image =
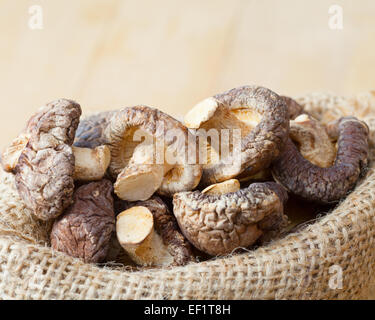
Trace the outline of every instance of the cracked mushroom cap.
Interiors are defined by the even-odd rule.
[[[207,163],[203,165],[203,173],[200,185],[205,186],[230,179],[237,176],[246,169],[250,176],[269,166],[274,159],[278,157],[288,137],[289,131],[289,114],[284,101],[277,94],[266,88],[255,86],[242,86],[214,96],[203,101],[190,110],[185,117],[185,123],[187,127],[198,130],[198,136],[203,128],[207,133],[212,129],[219,130],[220,135],[223,129],[229,129],[232,136],[236,134],[234,129],[240,129],[240,142],[236,149],[235,143],[229,143],[230,155],[227,157],[219,156],[220,145],[211,142],[207,144],[209,154]]]
[[[111,152],[111,161],[109,169],[110,173],[113,177],[118,177],[121,172],[126,168],[132,158],[135,149],[139,149],[141,142],[145,145],[141,139],[142,135],[157,150],[162,150],[162,157],[161,161],[154,157],[151,164],[155,164],[155,170],[160,170],[161,165],[164,169],[163,174],[164,178],[158,190],[158,192],[164,195],[171,195],[176,192],[190,190],[194,189],[199,182],[202,172],[201,166],[194,161],[192,162],[188,159],[195,159],[196,150],[189,147],[189,132],[187,128],[177,120],[157,109],[145,106],[137,106],[133,107],[126,107],[114,113],[105,131],[106,140]],[[168,160],[168,155],[172,155],[172,161]]]
[[[367,166],[369,149],[368,142],[368,137],[369,131],[367,125],[354,117],[344,117],[335,122],[331,127],[331,132],[335,132],[338,138],[337,145],[337,154],[333,165],[325,168],[315,165],[301,155],[296,146],[291,140],[288,141],[279,159],[275,161],[272,167],[272,172],[275,179],[289,191],[305,199],[322,203],[329,203],[336,202],[347,195],[355,185],[363,169]]]
[[[104,133],[107,126],[112,115],[113,115],[114,111],[106,111],[91,115],[82,119],[79,124],[77,129],[74,142],[74,146],[84,148],[88,148],[92,149],[105,144],[105,137]]]
[[[26,206],[33,211],[39,219],[46,220],[57,217],[71,204],[74,186],[73,178],[75,169],[75,160],[71,145],[72,145],[81,113],[81,106],[72,100],[60,99],[47,104],[29,120],[26,131],[27,142],[23,147],[13,171],[15,175],[15,180],[18,191]]]
[[[239,247],[247,247],[253,244],[263,233],[275,228],[284,221],[283,208],[283,203],[287,198],[287,194],[283,187],[273,182],[266,183],[256,183],[252,184],[247,188],[239,190],[235,192],[219,195],[205,194],[199,191],[189,192],[183,192],[175,194],[173,200],[174,213],[182,232],[193,245],[200,250],[210,255],[223,255],[230,254],[235,249]]]

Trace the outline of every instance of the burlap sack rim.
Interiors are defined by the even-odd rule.
[[[352,193],[331,213],[318,219],[315,223],[273,242],[268,245],[246,253],[170,269],[161,269],[131,272],[115,270],[89,265],[36,243],[36,241],[15,230],[1,226],[0,233],[0,297],[15,299],[199,299],[298,298],[358,298],[371,281],[375,258],[369,249],[374,242],[374,226],[375,219],[374,200],[371,190],[375,190],[374,162],[372,161],[367,173]],[[329,279],[329,267],[333,264],[338,265],[345,271],[344,278],[345,290],[331,288],[325,280]],[[317,94],[321,102],[326,99],[335,105],[337,99],[345,99],[326,94]],[[361,261],[354,259],[356,252],[361,252]],[[21,204],[7,202],[7,205],[16,207]],[[314,110],[323,113],[319,108],[314,105]],[[375,114],[375,104],[370,113]],[[356,113],[364,112],[359,107]],[[314,100],[314,94],[307,99]],[[353,275],[357,276],[361,279],[353,279]]]

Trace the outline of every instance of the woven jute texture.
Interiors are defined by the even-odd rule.
[[[328,121],[344,115],[353,114],[367,122],[371,130],[371,160],[368,170],[353,192],[332,211],[297,231],[256,250],[181,267],[132,272],[87,264],[48,248],[48,233],[50,225],[37,221],[24,206],[15,189],[12,175],[1,172],[0,195],[0,297],[4,299],[355,299],[365,297],[372,282],[375,265],[375,172],[374,168],[375,118],[375,94],[371,92],[350,98],[339,97],[329,94],[312,94],[299,99],[309,112],[323,121]]]

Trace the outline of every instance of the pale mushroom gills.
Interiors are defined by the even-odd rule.
[[[189,153],[197,151],[189,149],[189,132],[187,128],[175,119],[157,109],[145,106],[137,106],[124,108],[114,113],[108,124],[105,132],[106,140],[110,149],[112,158],[109,168],[110,173],[116,181],[115,186],[115,192],[122,199],[130,201],[147,200],[156,192],[170,197],[176,192],[192,190],[198,185],[202,172],[201,166],[195,162],[191,164],[189,160]],[[175,161],[168,161],[171,157]]]
[[[205,100],[198,104],[185,115],[185,125],[195,130],[199,140],[205,141],[204,145],[207,149],[200,160],[203,165],[203,175],[200,183],[202,187],[234,178],[247,169],[249,175],[253,175],[269,167],[272,161],[278,157],[288,137],[289,131],[289,113],[284,100],[271,90],[262,87],[252,86],[245,86],[233,89]]]

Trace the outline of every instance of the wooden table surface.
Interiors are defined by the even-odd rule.
[[[76,99],[86,111],[105,110],[138,104],[144,104],[157,107],[177,117],[181,117],[197,102],[216,93],[244,84],[259,84],[270,88],[279,93],[294,96],[313,91],[328,91],[349,95],[374,89],[375,62],[375,0],[329,0],[302,1],[298,0],[233,0],[183,1],[169,0],[149,1],[107,0],[0,0],[0,51],[1,125],[0,146],[7,144],[22,128],[27,118],[42,104],[60,97]],[[339,4],[343,10],[343,30],[329,29],[329,9],[332,4]],[[33,5],[40,5],[43,15],[43,29],[29,28],[30,17],[29,8]]]

